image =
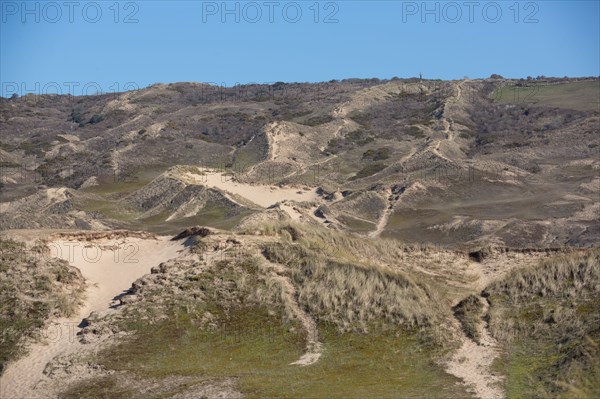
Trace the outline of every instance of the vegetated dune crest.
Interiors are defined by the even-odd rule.
[[[47,393],[34,389],[44,376],[43,372],[47,364],[56,357],[84,349],[76,335],[82,325],[82,321],[93,312],[101,314],[113,311],[119,303],[117,298],[129,289],[133,281],[150,272],[151,268],[163,262],[180,256],[185,250],[181,242],[170,241],[170,237],[164,237],[124,232],[105,232],[101,233],[84,232],[76,234],[65,233],[50,240],[47,244],[51,251],[51,256],[63,259],[80,270],[87,283],[84,300],[76,314],[71,317],[54,320],[45,329],[46,337],[40,342],[31,343],[27,355],[10,365],[0,380],[1,398],[26,399],[45,398]]]

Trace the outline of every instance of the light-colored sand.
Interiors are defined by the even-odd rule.
[[[274,161],[280,158],[279,150],[280,146],[280,142],[282,138],[282,130],[278,122],[274,122],[265,129],[266,136],[269,144],[269,148],[268,159]]]
[[[506,397],[502,387],[502,378],[492,372],[492,364],[499,354],[496,341],[489,333],[487,323],[481,318],[478,327],[480,338],[480,344],[463,334],[460,337],[461,345],[446,365],[446,371],[451,374],[462,379],[465,384],[481,399],[500,399]],[[536,264],[544,257],[549,255],[543,253],[539,253],[522,258],[514,257],[518,254],[503,255],[499,254],[493,255],[483,263],[475,262],[470,262],[469,267],[470,271],[476,278],[471,285],[474,292],[480,292],[491,283],[502,278],[516,268],[530,267]],[[487,314],[489,307],[489,303],[486,298],[480,297],[480,301],[483,305],[483,315]],[[462,330],[456,321],[456,330]]]
[[[323,350],[323,346],[318,338],[318,329],[315,321],[299,305],[296,298],[297,292],[288,275],[286,267],[280,264],[267,261],[271,271],[272,278],[276,280],[280,283],[286,307],[290,310],[301,324],[307,334],[306,351],[297,361],[291,363],[291,365],[307,366],[316,363],[322,355]]]
[[[502,378],[492,373],[491,370],[492,364],[499,354],[496,341],[488,332],[486,324],[482,320],[478,328],[480,335],[480,344],[465,336],[461,338],[461,346],[454,354],[447,366],[447,372],[460,378],[472,389],[479,398],[484,399],[500,399],[505,397],[503,390],[501,386]],[[489,304],[485,298],[480,298],[484,306],[483,310],[484,314],[488,312]]]
[[[369,237],[379,237],[384,230],[387,224],[392,213],[395,202],[388,200],[387,205],[382,214],[377,224],[376,229],[368,234]],[[385,194],[386,198],[389,198],[392,194],[391,188],[390,190],[389,188]]]
[[[168,236],[155,239],[130,238],[106,239],[90,242],[60,240],[49,243],[52,255],[66,260],[72,265],[80,269],[88,284],[84,303],[75,316],[53,321],[49,327],[44,330],[44,342],[36,342],[30,346],[28,355],[9,365],[0,381],[0,398],[21,399],[30,399],[54,397],[50,392],[40,392],[35,390],[36,384],[42,379],[44,369],[49,362],[58,355],[67,354],[83,348],[75,335],[79,331],[78,324],[92,312],[108,312],[114,297],[126,291],[136,279],[150,272],[151,267],[178,256],[183,249],[181,243],[169,241]]]
[[[229,176],[221,172],[215,171],[207,171],[203,174],[199,169],[198,173],[187,172],[185,176],[189,178],[197,184],[201,184],[206,186],[220,189],[229,193],[238,195],[262,207],[267,208],[279,202],[290,200],[301,202],[306,201],[312,201],[318,198],[315,188],[311,188],[308,192],[302,189],[291,187],[283,187],[264,185],[257,185],[242,183],[235,181]]]
[[[284,203],[280,205],[280,208],[288,214],[292,220],[297,221],[299,221],[304,218],[302,214],[294,205]]]

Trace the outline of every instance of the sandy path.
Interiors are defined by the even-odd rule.
[[[229,193],[238,195],[262,207],[267,208],[279,202],[287,200],[291,200],[299,202],[308,201],[312,201],[319,198],[315,188],[305,191],[299,188],[271,186],[267,185],[258,185],[236,182],[229,176],[224,173],[215,171],[208,171],[204,174],[199,170],[198,174],[190,172],[186,172],[185,176],[191,179],[194,183],[216,188]]]
[[[493,362],[499,354],[495,339],[489,334],[486,323],[481,318],[478,327],[480,335],[480,344],[465,335],[457,320],[455,320],[457,330],[461,331],[462,335],[460,337],[461,345],[446,365],[446,372],[462,379],[475,393],[480,399],[500,399],[506,397],[500,384],[502,379],[492,373],[491,368]],[[473,288],[480,292],[494,280],[508,272],[507,268],[494,268],[492,264],[483,264],[474,261],[470,266],[470,270],[478,277],[473,283]],[[483,308],[482,315],[487,314],[489,307],[487,299],[480,297]]]
[[[383,231],[388,222],[390,217],[393,210],[393,207],[395,203],[394,201],[390,201],[386,201],[389,203],[385,208],[383,213],[378,221],[376,229],[368,234],[369,237],[378,237]],[[388,199],[392,194],[392,190],[388,188],[385,195]]]
[[[156,239],[125,238],[87,242],[60,240],[49,243],[52,255],[66,260],[72,265],[80,269],[88,284],[84,304],[74,316],[53,321],[45,331],[43,342],[32,343],[28,355],[9,365],[0,381],[0,398],[21,399],[52,398],[48,392],[35,391],[35,387],[42,378],[44,369],[49,362],[58,355],[67,354],[84,348],[74,335],[79,331],[78,324],[92,312],[104,312],[115,311],[109,308],[114,297],[126,291],[136,279],[150,272],[151,267],[156,266],[160,263],[176,257],[183,248],[181,244],[169,241],[170,237],[160,237]]]
[[[384,230],[388,223],[389,219],[394,211],[396,205],[400,200],[405,191],[396,194],[392,191],[392,187],[388,187],[384,195],[386,199],[387,205],[377,223],[375,231],[368,233],[368,237],[374,238],[379,237]]]
[[[280,124],[275,121],[270,127],[270,129],[265,129],[265,133],[268,143],[269,148],[268,155],[268,160],[275,161],[279,156],[280,138],[281,132],[281,128],[279,128]]]
[[[374,237],[379,237],[384,230],[388,222],[390,217],[393,210],[387,206],[377,224],[376,230],[373,231],[368,234],[369,237],[376,238]]]
[[[318,329],[316,323],[299,305],[296,299],[297,293],[296,289],[289,278],[286,274],[286,269],[284,266],[271,262],[267,260],[272,272],[272,277],[279,282],[284,290],[286,305],[300,322],[307,333],[307,337],[306,352],[297,361],[290,363],[293,365],[307,366],[316,363],[321,357],[323,349],[322,344],[318,339]]]
[[[461,346],[453,356],[447,366],[446,371],[451,374],[462,379],[467,385],[471,387],[479,398],[484,399],[500,399],[506,397],[501,386],[502,378],[492,373],[491,368],[493,362],[499,354],[496,341],[489,333],[485,323],[482,319],[478,327],[480,335],[480,344],[465,336],[461,336]],[[483,305],[483,315],[487,313],[489,306],[488,301],[484,298],[479,298]]]
[[[480,344],[465,335],[460,336],[461,346],[446,365],[447,372],[462,379],[467,386],[471,387],[480,399],[500,399],[506,397],[501,385],[502,377],[492,374],[491,367],[493,362],[499,354],[496,340],[489,334],[487,323],[483,319],[489,308],[489,301],[483,297],[479,297],[483,307],[482,315],[478,327],[480,338]],[[501,278],[517,267],[521,268],[535,265],[545,254],[541,253],[523,260],[511,259],[503,256],[493,257],[484,263],[474,262],[470,263],[470,269],[478,278],[473,282],[472,287],[476,292],[480,292],[492,282]],[[457,330],[463,331],[455,320]]]
[[[415,155],[422,155],[428,151],[440,158],[451,164],[456,163],[444,155],[440,150],[440,146],[442,142],[453,143],[455,139],[455,136],[453,130],[452,120],[447,117],[447,109],[448,104],[460,101],[462,94],[462,86],[464,81],[455,84],[456,93],[443,102],[441,122],[444,128],[443,133],[446,137],[443,139],[434,139],[429,142],[421,149],[415,153],[415,151],[411,152],[408,156],[403,159],[401,163],[402,165]]]

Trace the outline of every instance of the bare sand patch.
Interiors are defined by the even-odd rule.
[[[248,200],[253,203],[265,208],[287,200],[300,202],[317,200],[318,196],[315,187],[307,191],[294,187],[283,187],[267,185],[242,183],[234,180],[228,174],[216,171],[211,171],[201,172],[199,169],[198,173],[187,172],[184,176],[192,180],[197,184],[201,184],[208,187],[217,188],[228,193],[238,195]]]

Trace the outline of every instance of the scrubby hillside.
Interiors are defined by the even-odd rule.
[[[40,335],[42,329],[50,318],[72,315],[79,306],[84,290],[84,281],[79,270],[71,266],[65,261],[52,258],[49,249],[42,242],[30,247],[23,243],[10,240],[0,240],[0,337],[0,376],[8,362],[26,353],[28,348],[27,344],[33,339],[41,339],[44,335]]]
[[[327,223],[336,228],[367,235],[447,245],[462,243],[522,246],[594,245],[600,233],[596,221],[599,188],[597,128],[599,115],[600,84],[597,78],[578,79],[423,81],[414,79],[354,80],[316,84],[251,85],[228,89],[193,83],[159,85],[116,95],[88,96],[28,96],[0,101],[1,149],[3,220],[11,228],[58,225],[82,228],[125,227],[170,232],[198,223],[230,228],[241,220],[232,201],[254,210],[254,200],[241,194],[231,198],[232,187],[210,185],[226,193],[213,193],[224,206],[190,199],[200,187],[182,187],[182,192],[153,210],[127,206],[121,199],[153,191],[167,180],[152,180],[182,164],[229,176],[229,181],[253,185],[321,190],[324,198],[304,208],[314,214],[318,207],[327,207]],[[45,198],[57,198],[65,187],[71,200],[49,203]],[[206,221],[186,215],[200,214],[206,208]],[[38,221],[31,214],[42,214]]]
[[[31,258],[44,249],[41,243],[16,260],[14,250],[25,250],[22,244],[2,240],[1,297],[3,363],[8,361],[0,388],[5,395],[26,398],[401,398],[592,398],[599,395],[599,243],[600,145],[598,137],[600,82],[597,78],[516,80],[497,78],[453,81],[411,79],[334,81],[326,84],[251,85],[227,89],[197,83],[159,84],[140,90],[109,96],[29,96],[0,100],[0,222],[4,236],[31,242],[38,239],[63,251],[54,260]],[[33,340],[44,322],[69,315],[71,341],[44,344]],[[24,355],[27,342],[32,353]]]
[[[498,364],[499,370],[506,373],[510,396],[540,397],[589,398],[600,396],[600,349],[600,251],[595,250],[590,252],[565,254],[541,263],[538,267],[518,270],[487,288],[484,293],[490,301],[489,324],[491,333],[505,345],[506,353]]]

